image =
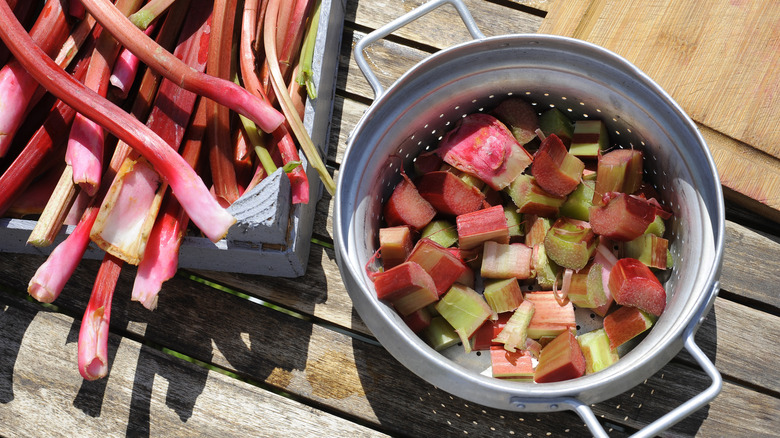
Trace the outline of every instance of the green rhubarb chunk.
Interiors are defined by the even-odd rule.
[[[523,301],[511,316],[502,330],[493,340],[493,342],[502,343],[507,351],[513,352],[517,349],[522,349],[525,347],[528,327],[533,316],[534,312],[534,304],[529,301]]]
[[[665,223],[662,217],[656,214],[654,221],[650,223],[644,233],[647,234],[653,234],[659,237],[663,237],[665,233]]]
[[[431,320],[430,325],[423,330],[422,335],[429,345],[437,351],[440,351],[458,343],[460,338],[453,327],[441,316],[434,316]]]
[[[574,122],[574,128],[572,140],[569,152],[573,155],[586,158],[596,158],[600,152],[608,148],[609,142],[606,126],[601,120],[580,120]]]
[[[475,188],[480,191],[486,186],[485,182],[478,177],[472,174],[458,171],[457,173],[459,178],[464,182],[470,186]]]
[[[515,310],[522,303],[523,299],[522,291],[516,278],[511,278],[486,282],[484,289],[483,296],[490,307],[497,313],[502,313]]]
[[[620,357],[615,349],[610,348],[609,341],[606,332],[602,327],[593,331],[578,336],[577,340],[585,357],[586,363],[586,374],[591,374],[604,369],[617,362]]]
[[[560,271],[560,267],[548,258],[544,244],[539,244],[534,246],[534,250],[532,254],[532,268],[534,272],[537,284],[542,288],[548,290],[552,288]]]
[[[504,212],[507,220],[507,224],[509,228],[509,232],[510,238],[515,237],[523,236],[525,229],[522,216],[517,210],[515,206],[511,205],[504,205]]]
[[[668,241],[665,239],[654,234],[644,234],[633,240],[624,243],[624,256],[637,259],[649,267],[660,269],[666,269],[668,264],[668,259],[667,255],[668,249]]]
[[[570,146],[574,131],[574,125],[566,115],[556,108],[545,111],[539,118],[539,126],[542,132],[547,136],[554,134],[558,136],[566,146]]]
[[[428,238],[445,248],[453,246],[458,240],[457,230],[455,224],[446,220],[434,220],[427,225],[422,231],[421,236],[423,238]]]
[[[549,230],[552,226],[553,222],[551,218],[542,217],[530,215],[526,215],[525,218],[525,244],[530,247],[534,247],[535,245],[542,244]]]
[[[557,215],[560,207],[565,201],[566,197],[558,197],[548,193],[539,186],[534,177],[526,174],[521,174],[504,190],[510,197],[518,209],[519,213],[528,213],[548,217]]]
[[[590,216],[590,208],[593,206],[592,201],[595,184],[595,180],[591,179],[586,180],[584,179],[571,194],[569,194],[566,200],[560,208],[560,215],[584,221],[588,221]]]
[[[498,317],[492,310],[483,297],[478,293],[469,287],[456,283],[446,293],[439,301],[436,305],[436,309],[441,316],[453,327],[460,338],[467,353],[471,352],[471,347],[469,339],[473,334],[488,318],[494,319]]]
[[[546,235],[544,243],[547,251],[548,257],[562,267],[578,270],[586,266],[590,258],[593,254],[596,248],[598,240],[595,234],[592,230],[587,222],[570,219],[565,217],[560,217]]]
[[[604,290],[602,278],[603,269],[601,264],[597,263],[593,263],[589,267],[573,274],[571,284],[568,295],[569,300],[577,307],[594,309],[607,304],[608,299]]]
[[[671,269],[674,265],[674,262],[673,257],[670,251],[667,248],[667,269]]]

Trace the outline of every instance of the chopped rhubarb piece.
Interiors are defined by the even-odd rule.
[[[531,169],[533,175],[540,187],[552,195],[562,197],[567,195],[576,189],[580,182],[585,165],[580,159],[569,153],[560,138],[553,134],[544,139],[534,156],[534,160]]]
[[[639,260],[651,268],[666,269],[668,264],[667,262],[668,242],[667,240],[654,234],[644,234],[636,239],[624,243],[624,253],[626,257],[634,258]]]
[[[443,161],[441,157],[434,151],[430,151],[419,154],[414,160],[414,165],[415,171],[418,175],[422,175],[430,172],[439,170],[441,168]]]
[[[552,219],[533,215],[525,215],[525,244],[530,247],[543,243],[546,236],[553,223]]]
[[[479,210],[482,206],[484,196],[481,191],[471,186],[453,173],[444,171],[436,171],[424,174],[417,183],[419,194],[431,204],[439,213],[455,216]]]
[[[545,237],[544,244],[549,258],[562,267],[577,270],[582,269],[588,262],[597,247],[598,240],[589,223],[561,216],[552,226]]]
[[[505,244],[489,241],[484,243],[482,259],[481,272],[482,277],[487,278],[509,278],[526,279],[531,277],[531,261],[532,249],[521,243]]]
[[[525,232],[525,227],[522,216],[513,205],[507,205],[502,208],[504,208],[504,212],[507,222],[509,233],[510,239],[516,237],[520,237],[524,236]]]
[[[511,352],[499,347],[491,347],[491,354],[492,376],[501,379],[523,381],[533,381],[534,370],[532,358],[532,354],[528,351],[522,350]]]
[[[393,301],[421,289],[427,289],[430,295],[435,295],[436,287],[431,277],[421,266],[414,262],[405,262],[393,268],[379,273],[374,279],[374,287],[376,290],[376,296],[381,300]],[[435,301],[438,296],[437,294],[431,302]],[[428,306],[429,302],[420,307]]]
[[[615,363],[619,360],[619,356],[615,348],[610,345],[609,339],[604,328],[600,328],[578,336],[577,339],[586,362],[586,374],[591,374],[604,369]]]
[[[622,193],[613,192],[604,196],[607,204],[601,207],[593,206],[590,211],[590,223],[594,232],[601,236],[620,241],[629,241],[641,236],[656,216],[656,208],[648,201]]]
[[[448,248],[454,245],[458,240],[457,230],[455,224],[448,220],[434,220],[427,225],[421,232],[421,237],[430,239],[442,246]]]
[[[444,161],[456,168],[477,176],[495,190],[500,190],[507,186],[531,164],[533,158],[514,137],[507,127],[496,118],[487,114],[475,113],[460,119],[454,129],[445,134],[437,151]]]
[[[513,352],[517,349],[523,349],[526,343],[527,333],[528,327],[534,313],[534,306],[532,302],[528,301],[523,301],[517,309],[513,313],[502,330],[492,341],[502,343],[507,351]]]
[[[431,322],[432,316],[429,311],[427,306],[426,306],[411,313],[402,317],[402,318],[407,325],[414,333],[418,333],[422,332],[425,328],[429,326]]]
[[[603,306],[608,303],[607,295],[605,294],[603,278],[603,272],[602,265],[597,263],[592,263],[573,275],[570,288],[568,294],[568,298],[575,306],[583,308],[595,308]]]
[[[513,311],[523,302],[523,295],[516,277],[488,282],[485,285],[483,295],[487,303],[496,313],[500,313]]]
[[[407,260],[419,264],[432,278],[436,286],[436,290],[439,296],[445,293],[464,273],[468,268],[460,259],[444,248],[429,239],[420,239],[415,246]]]
[[[498,313],[498,318],[495,320],[487,320],[475,332],[472,336],[472,349],[478,351],[490,349],[493,346],[501,346],[501,344],[492,341],[502,330],[513,313],[511,312]]]
[[[554,196],[540,187],[533,176],[522,174],[515,179],[505,191],[508,193],[520,213],[524,213],[547,217],[556,216],[567,197]]]
[[[573,192],[569,194],[565,202],[561,206],[559,211],[560,215],[580,220],[586,221],[590,221],[590,207],[593,206],[592,201],[595,184],[594,180],[583,179],[582,181]]]
[[[396,227],[380,228],[379,233],[380,254],[385,270],[389,269],[404,262],[413,249],[414,244],[409,226],[397,226]]]
[[[574,130],[574,124],[561,111],[556,108],[553,108],[543,112],[539,118],[539,126],[542,132],[547,136],[555,134],[568,147],[571,143]]]
[[[586,371],[586,361],[575,335],[569,331],[565,331],[550,342],[542,349],[538,364],[534,373],[534,381],[538,383],[554,382],[572,379],[583,376]]]
[[[641,309],[635,307],[625,306],[621,306],[613,312],[606,316],[603,322],[604,330],[608,338],[610,348],[614,349],[634,338],[649,329],[654,324],[654,317]]]
[[[611,270],[609,278],[609,289],[616,302],[621,305],[636,307],[659,317],[665,309],[666,301],[666,293],[663,286],[657,278],[645,264],[636,259],[624,258],[619,260]]]
[[[436,215],[436,211],[431,204],[422,197],[413,183],[405,174],[402,174],[403,178],[395,188],[389,199],[386,203],[383,212],[386,223],[390,226],[408,225],[417,230],[424,228]]]
[[[509,239],[508,223],[502,206],[496,206],[461,215],[456,217],[457,230],[459,238],[459,246],[463,249],[470,249],[475,248],[487,241],[493,241],[501,243],[508,243]]]
[[[644,232],[644,234],[653,234],[659,237],[663,237],[665,233],[666,228],[664,220],[660,215],[656,215],[655,219],[648,226]]]
[[[460,338],[467,353],[471,351],[471,348],[469,339],[478,328],[487,320],[497,318],[497,316],[488,305],[482,296],[471,288],[458,284],[454,284],[449,290],[439,301],[435,306],[440,315],[449,322]]]
[[[610,192],[620,192],[630,194],[635,192],[641,186],[643,166],[642,158],[643,156],[641,151],[632,149],[617,149],[599,156],[598,162],[596,182],[592,201],[594,205],[601,205],[603,201],[602,196]]]
[[[539,339],[546,336],[556,336],[563,332],[576,330],[576,323],[574,309],[572,303],[570,302],[563,306],[560,305],[551,291],[545,291],[543,292],[533,292],[525,294],[525,300],[533,302],[535,309],[534,314],[529,324],[528,331],[528,337],[535,339]]]
[[[440,351],[458,343],[460,338],[453,327],[441,316],[434,316],[431,320],[430,324],[423,330],[422,335],[429,345],[437,351]]]
[[[560,267],[548,258],[544,244],[534,245],[532,253],[532,275],[536,280],[537,284],[543,289],[547,289],[548,290],[553,287],[560,271]]]
[[[606,126],[601,120],[579,120],[574,122],[574,128],[572,140],[569,153],[579,157],[588,158],[597,158],[600,153],[608,148],[609,142]]]
[[[536,138],[536,130],[539,129],[539,121],[536,112],[531,104],[520,98],[515,97],[511,97],[503,100],[493,111],[492,114],[505,124],[510,130],[517,141],[521,144],[525,144]]]

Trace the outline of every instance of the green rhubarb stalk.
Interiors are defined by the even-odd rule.
[[[149,25],[168,9],[168,7],[176,0],[150,0],[145,6],[128,17],[130,21],[140,29],[145,31]]]
[[[66,165],[53,192],[50,197],[40,217],[28,238],[27,243],[37,247],[47,246],[51,244],[61,228],[63,222],[75,200],[77,192],[77,187],[73,182],[73,173],[71,165]]]
[[[300,68],[296,81],[302,86],[306,87],[308,97],[313,100],[317,98],[316,84],[314,83],[313,70],[312,64],[320,16],[321,5],[321,1],[318,0],[315,5],[315,10],[305,36],[304,42],[301,51],[299,64]]]

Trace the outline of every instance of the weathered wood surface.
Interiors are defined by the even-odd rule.
[[[332,203],[327,194],[318,204],[314,235],[326,245],[312,245],[307,275],[296,280],[200,271],[182,272],[165,285],[154,313],[129,300],[134,268],[124,268],[115,294],[109,350],[111,365],[109,377],[99,382],[82,382],[76,368],[76,344],[79,324],[99,263],[83,262],[54,306],[46,307],[25,298],[26,283],[43,260],[39,257],[0,254],[0,436],[145,435],[271,436],[301,434],[308,436],[441,436],[584,436],[589,433],[575,413],[521,414],[485,408],[440,391],[413,375],[378,345],[354,310],[338,271],[333,250],[327,246],[332,236]],[[722,393],[710,404],[665,433],[670,436],[772,436],[780,423],[780,373],[772,362],[780,353],[776,329],[780,323],[780,300],[775,289],[780,281],[780,233],[762,234],[734,222],[727,222],[721,295],[695,338],[726,379]],[[368,31],[420,2],[416,1],[349,0],[328,161],[336,173],[350,132],[374,96],[351,58],[352,44]],[[592,407],[613,436],[626,436],[708,386],[709,381],[684,351],[658,373],[630,391]],[[387,85],[432,51],[469,37],[459,22],[440,34],[440,20],[453,20],[447,14],[370,47],[371,60],[381,81]],[[492,33],[520,25],[533,31],[550,2],[528,0],[495,2],[471,0],[468,7]],[[230,288],[231,292],[202,283],[198,278]],[[541,7],[539,11],[528,13],[526,7]]]

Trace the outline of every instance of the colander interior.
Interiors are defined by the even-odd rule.
[[[715,233],[718,227],[719,187],[706,148],[689,119],[670,98],[635,68],[593,46],[563,40],[513,36],[485,40],[449,49],[418,65],[393,85],[369,110],[354,131],[341,170],[342,174],[337,197],[338,241],[343,242],[345,251],[340,260],[342,271],[347,270],[357,285],[348,288],[358,311],[380,341],[415,372],[424,376],[440,365],[483,385],[534,395],[550,396],[575,393],[585,399],[603,399],[627,390],[663,366],[681,349],[680,333],[704,299],[712,273],[719,269]],[[436,148],[441,137],[462,117],[473,112],[489,111],[509,96],[519,96],[534,105],[539,113],[554,106],[574,119],[598,119],[607,123],[611,147],[641,149],[644,153],[645,180],[653,184],[661,195],[659,201],[674,214],[667,224],[667,236],[675,265],[666,275],[667,309],[647,336],[620,360],[618,364],[600,373],[567,382],[540,385],[528,383],[485,381],[482,376],[488,355],[462,354],[462,346],[453,347],[442,356],[430,349],[422,358],[410,358],[408,347],[396,343],[421,343],[387,305],[378,302],[364,268],[377,249],[382,206],[400,179],[400,168],[413,175],[413,161],[420,152]],[[586,311],[577,313],[581,332],[594,328],[588,318],[597,318]],[[622,383],[614,384],[616,376],[622,376]],[[418,344],[413,348],[427,351]]]

